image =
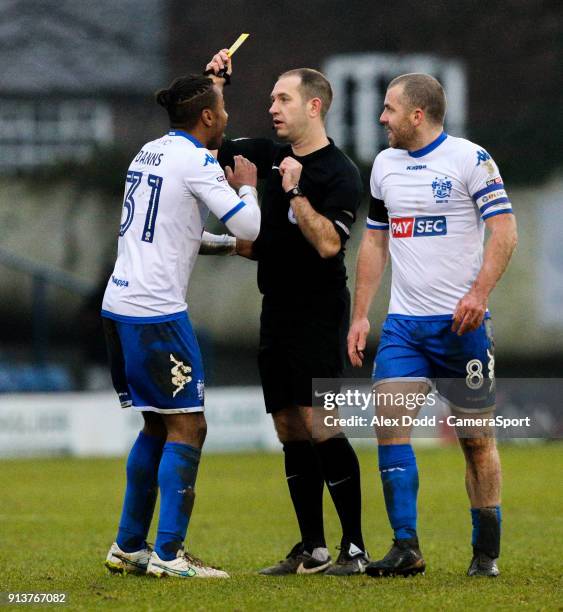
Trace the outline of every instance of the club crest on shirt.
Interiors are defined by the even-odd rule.
[[[435,177],[435,178],[431,185],[434,197],[437,203],[446,202],[449,197],[450,197],[452,189],[452,181],[447,177],[441,178]]]
[[[189,365],[185,365],[182,361],[176,359],[173,354],[170,354],[170,361],[174,364],[171,368],[171,381],[175,389],[173,393],[174,398],[177,394],[184,389],[185,385],[189,383],[192,379],[190,375],[192,369]]]

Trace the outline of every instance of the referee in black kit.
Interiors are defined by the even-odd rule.
[[[272,91],[270,112],[277,137],[287,144],[280,144],[267,139],[244,139],[224,141],[218,155],[221,166],[233,168],[234,155],[242,155],[258,166],[258,177],[266,181],[261,204],[262,220],[260,234],[254,243],[237,241],[238,254],[258,261],[258,287],[263,295],[258,362],[267,412],[271,414],[284,451],[286,477],[301,533],[301,541],[292,548],[286,559],[259,572],[265,575],[308,574],[323,572],[327,575],[350,575],[363,573],[368,561],[361,530],[361,497],[359,464],[355,452],[346,437],[333,429],[313,433],[312,378],[339,378],[344,368],[350,301],[343,251],[361,199],[361,181],[357,166],[327,138],[323,120],[333,99],[330,83],[320,72],[304,68],[286,72],[280,76]],[[324,482],[326,482],[341,522],[343,533],[338,560],[332,565],[324,534],[322,504]],[[215,74],[226,67],[231,74],[231,65],[225,49],[213,57],[205,69]]]

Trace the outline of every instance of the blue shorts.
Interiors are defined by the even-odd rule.
[[[103,322],[113,384],[123,407],[133,406],[135,410],[171,414],[204,411],[204,373],[200,350],[187,313],[180,313],[177,319],[154,323],[136,323],[124,322],[104,317]]]
[[[494,405],[494,340],[491,320],[487,318],[478,329],[460,336],[451,331],[452,319],[412,318],[390,314],[383,325],[380,342],[374,364],[373,379],[376,384],[395,379],[406,379],[426,381],[430,384],[435,381],[438,392],[459,409],[484,410]]]

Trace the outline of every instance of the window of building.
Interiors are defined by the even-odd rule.
[[[0,171],[6,172],[17,169],[25,169],[66,159],[79,160],[85,159],[95,146],[110,143],[113,138],[113,127],[111,110],[108,104],[99,101],[79,99],[67,100],[36,100],[0,99]]]
[[[446,129],[451,131],[454,136],[463,137],[465,133],[467,106],[467,91],[465,67],[462,62],[432,55],[416,54],[406,55],[379,53],[364,53],[338,55],[330,57],[323,66],[323,71],[331,83],[334,95],[333,103],[327,117],[327,132],[334,139],[336,144],[348,151],[358,160],[370,165],[379,151],[388,147],[387,137],[378,119],[382,111],[387,84],[395,77],[405,73],[418,72],[431,74],[441,82],[446,92],[448,103],[446,119]]]

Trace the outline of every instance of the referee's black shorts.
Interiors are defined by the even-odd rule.
[[[264,296],[262,306],[258,360],[259,369],[267,412],[272,413],[290,406],[312,406],[312,378],[341,378],[346,362],[346,341],[350,316],[350,296],[347,288],[333,295],[291,299]]]

